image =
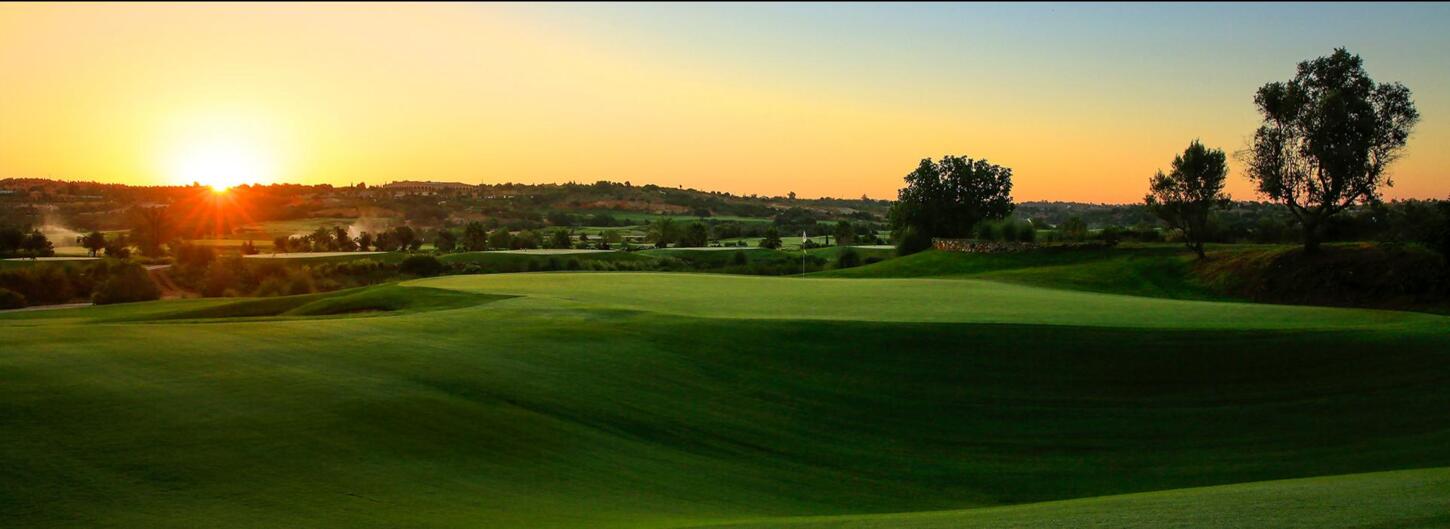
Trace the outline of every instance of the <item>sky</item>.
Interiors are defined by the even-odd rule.
[[[1450,4],[303,4],[34,4],[0,3],[0,177],[39,177],[139,184],[278,182],[349,184],[418,179],[475,183],[628,181],[744,194],[892,198],[921,158],[963,154],[1013,168],[1015,199],[1122,203],[1142,200],[1149,178],[1195,139],[1233,154],[1244,149],[1259,121],[1251,99],[1258,86],[1291,78],[1296,64],[1343,46],[1362,56],[1373,79],[1407,84],[1422,115],[1387,197],[1446,198],[1450,188]],[[1235,161],[1227,190],[1238,200],[1257,197]]]

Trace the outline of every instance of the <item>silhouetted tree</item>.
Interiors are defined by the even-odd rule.
[[[1254,99],[1263,120],[1245,157],[1248,174],[1263,195],[1286,206],[1302,227],[1305,251],[1317,251],[1327,219],[1359,202],[1378,202],[1380,189],[1392,185],[1387,168],[1401,153],[1419,116],[1411,99],[1410,90],[1399,83],[1376,84],[1364,71],[1361,58],[1339,47],[1330,55],[1299,63],[1296,76],[1291,81],[1268,83],[1259,89]]]
[[[79,242],[81,246],[87,249],[88,255],[94,257],[106,247],[106,240],[104,234],[98,231],[92,231],[92,232],[80,238]]]
[[[983,220],[1004,218],[1013,211],[1011,195],[1011,169],[966,157],[949,155],[936,162],[924,158],[916,169],[905,177],[907,186],[899,191],[899,199],[890,212],[890,219],[899,240],[903,229],[909,226],[929,239],[934,237],[957,238],[970,236],[973,226]]]
[[[1169,173],[1157,172],[1150,180],[1150,188],[1145,200],[1148,209],[1170,226],[1183,232],[1185,244],[1197,254],[1199,259],[1205,258],[1204,243],[1208,233],[1209,214],[1213,208],[1227,206],[1230,198],[1223,193],[1227,172],[1226,157],[1222,150],[1206,148],[1195,139],[1181,155],[1175,156]]]
[[[411,227],[404,225],[396,226],[392,231],[392,238],[398,249],[403,250],[411,250],[415,249],[414,242],[419,240]]]
[[[150,257],[159,257],[165,254],[161,246],[175,237],[175,227],[168,207],[148,207],[138,206],[131,209],[131,216],[132,236],[143,255]]]
[[[53,245],[43,233],[38,230],[32,230],[22,241],[20,247],[21,252],[25,255],[33,258],[38,257],[46,257],[54,255]]]
[[[369,251],[374,245],[373,235],[368,232],[361,232],[356,240],[357,242],[358,251],[364,252]]]

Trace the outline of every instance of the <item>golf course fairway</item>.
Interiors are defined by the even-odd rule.
[[[0,520],[13,527],[355,527],[733,528],[1155,527],[1444,527],[1450,519],[1450,318],[1422,313],[1176,300],[1056,289],[976,279],[780,278],[696,274],[555,272],[440,277],[295,298],[177,300],[0,315]]]

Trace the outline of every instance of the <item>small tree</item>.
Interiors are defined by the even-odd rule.
[[[155,300],[160,297],[160,292],[143,267],[133,263],[128,263],[114,268],[110,270],[110,277],[99,285],[92,295],[93,302],[99,305],[118,303]]]
[[[672,218],[668,217],[662,217],[650,224],[647,233],[647,237],[654,242],[656,247],[663,248],[676,241],[679,235],[679,228]]]
[[[357,249],[357,245],[355,240],[350,235],[347,227],[343,226],[333,226],[332,240],[337,251],[353,251]]]
[[[38,230],[33,230],[22,240],[20,248],[23,254],[33,258],[38,257],[46,257],[54,255],[53,245],[43,233]]]
[[[274,253],[288,253],[291,239],[287,236],[278,236],[274,238],[273,243]]]
[[[1150,180],[1149,192],[1145,197],[1147,208],[1171,227],[1180,230],[1183,234],[1185,244],[1196,253],[1199,259],[1205,259],[1204,245],[1209,229],[1209,214],[1214,207],[1226,207],[1230,198],[1222,192],[1227,174],[1226,156],[1222,150],[1206,148],[1195,139],[1181,155],[1175,156],[1169,173],[1157,172]]]
[[[106,247],[106,240],[104,234],[98,231],[92,231],[92,232],[80,238],[80,245],[88,250],[88,255],[94,257]]]
[[[708,230],[704,224],[700,223],[692,223],[684,230],[684,234],[679,239],[678,246],[683,247],[705,247],[708,243]]]
[[[415,242],[421,242],[412,228],[405,225],[396,226],[392,231],[393,241],[401,251],[416,250]]]
[[[127,259],[130,255],[130,243],[129,239],[126,235],[122,234],[107,241],[104,251],[106,256],[119,259]]]
[[[551,231],[547,246],[551,248],[557,248],[564,249],[572,247],[572,242],[567,231],[562,228]]]
[[[835,243],[838,245],[844,245],[850,243],[854,238],[855,229],[854,228],[849,221],[841,221],[835,224],[833,232],[837,242]]]
[[[501,250],[507,250],[512,248],[512,234],[506,228],[500,227],[492,232],[488,238],[488,247],[492,249]]]
[[[362,252],[370,251],[374,244],[373,235],[368,232],[361,232],[356,241],[358,251],[364,251]]]
[[[159,257],[164,255],[163,244],[173,239],[175,230],[171,214],[168,207],[138,207],[131,209],[131,216],[132,234],[142,254],[152,257]]]
[[[781,237],[778,230],[773,226],[767,228],[762,239],[759,244],[760,247],[771,249],[779,249],[782,245]]]
[[[836,266],[838,268],[850,268],[858,266],[861,264],[861,258],[859,253],[853,248],[844,248],[838,256]]]
[[[472,251],[481,251],[486,249],[488,245],[488,235],[486,227],[480,222],[476,221],[472,221],[465,225],[463,234],[462,245],[465,250]]]
[[[1419,116],[1407,88],[1399,83],[1378,84],[1365,73],[1361,58],[1340,47],[1330,55],[1299,63],[1296,76],[1291,81],[1268,83],[1259,89],[1254,99],[1263,120],[1245,157],[1248,176],[1258,184],[1259,193],[1285,205],[1302,227],[1305,251],[1317,252],[1327,220],[1356,203],[1377,202],[1381,188],[1393,185],[1386,169],[1399,157]]]
[[[1058,226],[1058,231],[1061,238],[1065,240],[1076,241],[1081,241],[1086,239],[1088,234],[1088,227],[1085,221],[1080,217],[1075,215],[1065,220],[1062,224]]]
[[[435,238],[435,246],[439,251],[446,252],[451,252],[456,248],[457,242],[457,236],[450,230],[445,228],[439,230]]]

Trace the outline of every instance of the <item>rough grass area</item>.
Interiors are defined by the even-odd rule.
[[[1299,247],[1275,247],[1214,253],[1213,259],[1195,265],[1193,273],[1216,290],[1238,297],[1262,302],[1413,309],[1450,312],[1450,268],[1442,255],[1415,245],[1342,244],[1324,246],[1319,254],[1307,254]]]
[[[973,278],[1066,289],[1179,299],[1242,300],[1271,303],[1362,307],[1450,312],[1450,271],[1441,255],[1412,245],[1337,244],[1325,246],[1321,255],[1306,255],[1299,246],[1271,245],[1230,245],[1211,247],[1208,261],[1198,261],[1177,246],[1152,245],[1097,249],[1044,249],[1019,253],[975,254],[932,250],[856,268],[829,271],[813,275],[824,277],[872,278]]]

